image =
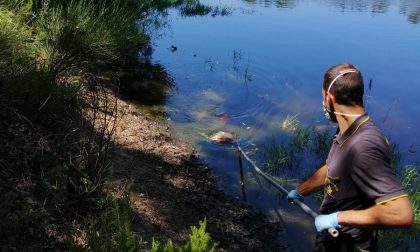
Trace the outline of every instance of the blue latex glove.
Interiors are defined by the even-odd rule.
[[[338,213],[340,212],[336,212],[331,214],[325,215],[318,215],[315,219],[315,224],[317,231],[317,232],[321,234],[326,232],[329,228],[341,228],[341,225],[339,225],[338,220]]]
[[[295,199],[302,201],[304,200],[304,196],[300,194],[297,190],[298,189],[293,189],[295,190],[292,190],[288,193],[287,198],[287,199],[289,202],[293,202],[294,198]]]

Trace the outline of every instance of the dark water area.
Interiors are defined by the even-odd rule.
[[[269,146],[287,142],[291,133],[285,122],[291,118],[297,119],[302,127],[312,127],[334,133],[336,125],[328,123],[323,115],[321,89],[323,74],[330,66],[345,62],[354,64],[361,70],[365,81],[365,105],[369,114],[403,156],[403,164],[412,164],[420,160],[420,132],[417,126],[420,121],[420,104],[416,102],[420,97],[420,1],[363,0],[357,1],[310,0],[272,1],[205,1],[211,5],[224,7],[230,11],[230,15],[219,16],[215,15],[183,17],[175,10],[169,12],[168,19],[171,26],[155,41],[152,63],[158,65],[165,74],[164,79],[170,79],[171,86],[162,97],[163,106],[154,105],[177,130],[179,134],[197,147],[204,162],[212,167],[221,187],[229,194],[260,210],[281,227],[279,238],[294,251],[310,251],[315,233],[313,221],[267,184],[258,180],[249,165],[244,166],[242,183],[238,159],[234,144],[218,144],[207,141],[207,137],[220,130],[234,133],[238,142],[262,168],[266,159],[266,151]],[[279,171],[275,175],[286,180],[293,185],[318,167],[309,159],[298,166],[293,168],[295,172]],[[317,210],[319,204],[315,198],[309,198],[306,202]]]

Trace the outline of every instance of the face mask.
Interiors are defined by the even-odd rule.
[[[335,112],[330,110],[326,108],[325,103],[323,100],[323,107],[324,115],[326,119],[332,122],[337,123],[337,119],[335,115]]]
[[[338,112],[334,111],[333,107],[331,110],[326,108],[325,103],[323,100],[323,104],[324,116],[330,121],[337,123],[337,120],[336,115],[340,115],[350,117],[358,117],[362,115],[364,114],[350,114]]]

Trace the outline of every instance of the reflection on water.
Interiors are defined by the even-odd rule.
[[[389,10],[390,6],[398,6],[401,14],[407,15],[407,20],[411,23],[416,24],[419,22],[420,16],[420,1],[416,0],[402,0],[398,1],[392,0],[361,0],[357,1],[351,0],[317,0],[313,1],[307,0],[242,0],[248,3],[257,4],[261,6],[268,7],[286,8],[288,9],[295,8],[298,4],[310,2],[320,2],[327,5],[334,7],[337,11],[353,11],[362,12],[381,13],[385,13]]]
[[[265,7],[269,7],[286,8],[292,8],[296,5],[299,0],[242,0],[249,3],[257,4],[261,5]]]
[[[164,107],[167,102],[169,96],[175,87],[173,78],[168,74],[163,66],[159,64],[155,64],[147,61],[146,62],[142,62],[132,65],[130,70],[125,72],[124,76],[120,76],[120,92],[123,98],[127,99],[142,107],[152,114],[158,116],[164,116]]]
[[[416,24],[419,22],[420,16],[420,2],[415,0],[405,0],[404,2],[403,0],[400,8],[400,12],[408,16],[408,21],[411,23]]]

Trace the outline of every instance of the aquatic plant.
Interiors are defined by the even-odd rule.
[[[296,115],[294,116],[288,116],[282,124],[282,128],[288,133],[280,136],[281,143],[279,145],[279,139],[274,135],[270,144],[265,145],[265,151],[264,155],[266,160],[264,166],[267,172],[274,174],[283,173],[291,173],[300,177],[306,176],[320,166],[326,159],[332,139],[332,135],[327,130],[323,131],[319,131],[314,127],[302,127],[299,122]]]
[[[298,117],[298,114],[292,116],[288,115],[281,125],[281,128],[286,131],[295,131],[300,128],[300,123],[297,117]]]
[[[244,72],[244,79],[245,83],[248,82],[252,81],[252,74],[249,69],[249,66],[247,66]]]

